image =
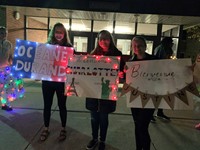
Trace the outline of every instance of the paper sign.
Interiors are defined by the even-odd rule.
[[[127,94],[127,107],[152,108],[177,109],[193,109],[193,96],[199,96],[196,86],[193,81],[192,70],[188,67],[191,66],[191,59],[174,59],[176,60],[168,59],[163,60],[138,61],[132,62],[127,62],[128,69],[126,75],[126,82],[123,87],[121,95]]]
[[[20,76],[24,78],[29,78],[42,80],[53,81],[61,82],[65,82],[66,78],[66,68],[68,61],[68,57],[72,55],[73,55],[73,48],[71,47],[66,47],[54,45],[38,43],[24,40],[18,40],[20,39],[16,40],[16,48],[15,48],[13,64],[12,72],[14,76]]]
[[[85,97],[96,98],[113,100],[117,100],[118,81],[118,73],[120,61],[119,57],[98,56],[84,55],[75,55],[71,57],[70,58],[68,62],[67,78],[65,94],[69,96],[74,96]]]

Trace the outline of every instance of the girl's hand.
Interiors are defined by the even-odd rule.
[[[121,70],[118,74],[119,78],[124,78],[124,72],[122,71]]]
[[[200,62],[200,54],[198,54],[196,58],[196,62]]]

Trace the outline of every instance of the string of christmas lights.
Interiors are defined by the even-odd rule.
[[[17,78],[12,76],[11,69],[11,68],[12,67],[8,66],[4,68],[0,68],[0,99],[2,104],[6,104],[7,102],[11,102],[17,99],[24,97],[24,95],[25,91],[23,86],[23,82],[22,78],[18,77]]]

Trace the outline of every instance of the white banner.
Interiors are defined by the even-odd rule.
[[[66,83],[65,94],[69,96],[89,97],[93,98],[97,98],[113,100],[117,100],[118,81],[118,73],[120,62],[120,57],[115,57],[88,55],[74,55],[68,60],[67,79]]]
[[[193,109],[193,95],[199,96],[196,86],[193,81],[192,71],[189,66],[191,66],[191,59],[178,59],[174,60],[170,59],[165,59],[163,60],[139,61],[131,62],[127,62],[128,69],[126,75],[126,82],[123,87],[121,95],[127,93],[127,107],[152,108],[177,109]]]

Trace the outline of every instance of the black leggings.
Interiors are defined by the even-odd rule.
[[[131,108],[131,110],[135,125],[135,132],[136,146],[136,150],[150,150],[150,145],[151,141],[150,136],[148,131],[148,127],[152,117],[155,109],[137,108]]]
[[[93,139],[98,139],[99,128],[100,130],[100,141],[101,141],[105,142],[107,133],[107,131],[109,123],[108,118],[108,113],[97,112],[95,111],[91,111],[91,121],[92,131],[92,135]]]
[[[63,127],[67,126],[66,125],[67,117],[67,113],[66,102],[67,98],[64,94],[64,82],[60,82],[46,81],[42,81],[42,90],[44,102],[44,112],[43,110],[44,123],[45,127],[49,127],[51,112],[51,108],[53,101],[54,93],[56,92],[58,103],[58,104],[60,115],[62,126]]]

